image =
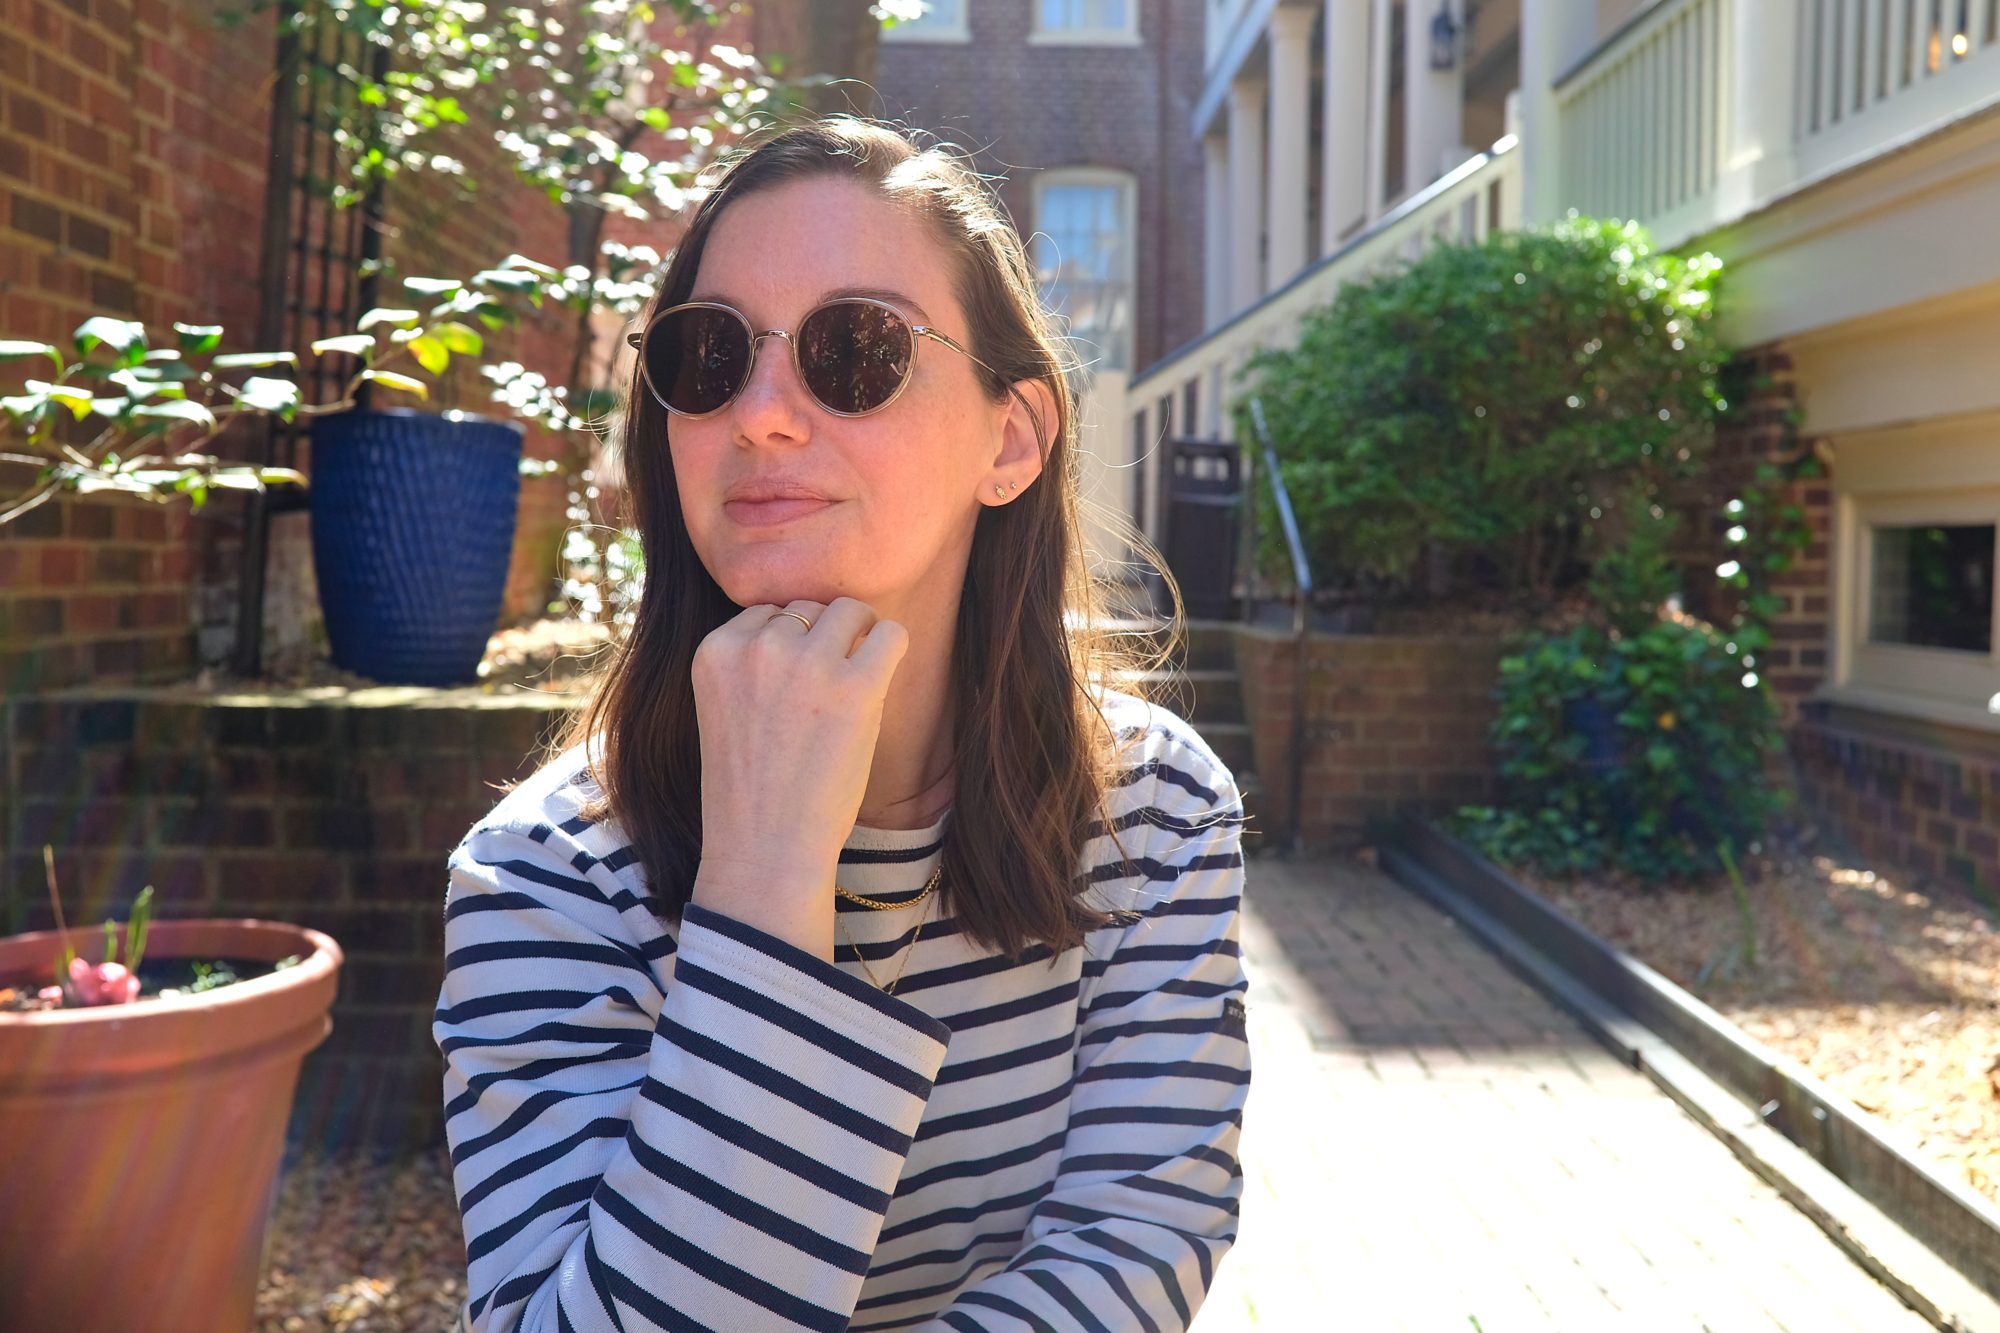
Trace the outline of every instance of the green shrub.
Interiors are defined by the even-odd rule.
[[[1562,875],[1615,865],[1645,881],[1686,879],[1721,869],[1720,847],[1746,847],[1789,802],[1789,794],[1764,780],[1764,754],[1781,746],[1776,699],[1739,644],[1693,617],[1667,615],[1634,634],[1619,634],[1594,625],[1520,637],[1502,660],[1493,737],[1508,803],[1500,807],[1466,807],[1445,824],[1496,860]],[[1591,726],[1593,709],[1603,723]]]
[[[1721,402],[1712,310],[1718,259],[1655,254],[1637,225],[1570,217],[1544,230],[1498,233],[1479,245],[1443,244],[1398,271],[1346,286],[1334,302],[1307,315],[1295,346],[1259,352],[1244,369],[1245,390],[1261,397],[1314,570],[1329,585],[1404,590],[1431,545],[1484,560],[1501,589],[1547,598],[1584,554],[1593,526],[1630,498],[1657,494],[1701,467]],[[1260,557],[1274,573],[1285,565],[1269,488],[1259,487]],[[1256,439],[1245,419],[1237,438]]]

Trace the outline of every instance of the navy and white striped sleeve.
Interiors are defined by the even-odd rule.
[[[923,1329],[973,1331],[1186,1330],[1236,1232],[1243,1183],[1237,1149],[1250,1074],[1244,1003],[1247,986],[1240,948],[1242,802],[1233,777],[1192,733],[1154,761],[1156,788],[1143,817],[1151,824],[1140,859],[1148,882],[1144,917],[1126,926],[1081,1017],[1074,1089],[1057,1179],[1033,1210],[1021,1249],[1007,1267],[966,1288]]]
[[[664,994],[649,960],[669,947],[663,938],[649,951],[620,923],[645,909],[606,867],[558,829],[477,827],[451,855],[445,929],[446,969],[433,1029],[445,1062],[446,1130],[468,1251],[468,1323],[473,1333],[626,1333],[697,1328],[844,1330],[950,1036],[943,1024],[776,937],[697,905],[686,908]]]

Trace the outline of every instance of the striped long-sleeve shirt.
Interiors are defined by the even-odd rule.
[[[446,969],[433,1029],[443,1057],[447,1134],[469,1257],[464,1325],[478,1333],[673,1330],[1178,1330],[1187,1328],[1235,1234],[1242,1181],[1236,1154],[1249,1073],[1239,935],[1241,798],[1230,773],[1186,722],[1163,708],[1113,693],[1105,712],[1129,743],[1109,806],[1125,856],[1100,827],[1086,849],[1096,903],[1139,913],[1058,954],[1036,945],[1021,962],[972,945],[932,897],[924,907],[876,911],[842,901],[833,963],[715,911],[690,904],[676,927],[648,911],[640,869],[614,821],[589,822],[575,812],[594,792],[577,749],[543,767],[475,826],[452,853],[445,916]],[[929,830],[854,829],[840,858],[840,885],[873,898],[914,898],[938,863],[947,816]],[[906,968],[892,995],[867,980],[848,937],[881,981]]]

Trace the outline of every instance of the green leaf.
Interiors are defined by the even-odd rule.
[[[376,342],[372,334],[356,333],[317,340],[311,344],[311,350],[318,355],[333,352],[366,358],[375,350]]]
[[[369,330],[380,324],[386,323],[401,327],[409,327],[415,325],[421,317],[420,312],[410,309],[377,307],[363,314],[357,324],[358,329],[364,331]]]
[[[362,378],[380,383],[389,388],[411,393],[421,398],[428,398],[428,387],[421,381],[411,377],[387,371],[371,369],[362,372]]]
[[[402,280],[405,288],[422,295],[443,295],[459,291],[465,284],[459,280],[421,277],[407,277]]]
[[[294,352],[257,352],[219,355],[210,362],[214,369],[263,368],[283,364],[297,366],[300,360]]]
[[[477,356],[483,349],[483,336],[476,330],[461,322],[447,321],[433,327],[429,332],[452,353]]]
[[[409,347],[413,356],[425,370],[434,375],[442,374],[450,360],[450,349],[436,337],[426,333],[410,340]]]
[[[145,329],[141,323],[100,316],[95,316],[85,320],[74,332],[74,343],[79,356],[86,355],[97,346],[104,345],[115,351],[121,364],[134,364],[142,357],[145,349]]]
[[[518,293],[539,291],[542,280],[533,273],[507,269],[487,269],[475,274],[471,280],[474,285],[489,288],[497,288]]]
[[[636,119],[653,130],[664,132],[671,126],[671,117],[665,109],[657,106],[649,106],[639,112]]]
[[[173,326],[177,334],[180,350],[185,353],[198,355],[212,352],[219,343],[224,332],[223,326],[197,326],[176,322]]]
[[[294,381],[270,377],[250,377],[239,391],[238,402],[251,409],[276,414],[286,421],[292,420],[300,401],[299,387]]]
[[[511,254],[496,267],[503,270],[517,269],[535,273],[549,280],[558,280],[561,276],[560,271],[552,266],[532,260],[518,254]]]
[[[63,362],[60,353],[54,346],[39,342],[15,340],[0,340],[0,362],[9,361],[37,355],[46,355],[53,361],[58,376],[63,372]]]
[[[131,415],[166,422],[186,422],[213,429],[217,421],[206,406],[190,400],[180,399],[138,405],[133,410]]]

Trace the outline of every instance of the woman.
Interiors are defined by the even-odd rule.
[[[1105,661],[1079,618],[1091,608],[1078,540],[1074,404],[1018,238],[976,172],[877,123],[837,117],[776,132],[734,158],[696,209],[641,331],[625,436],[627,511],[645,544],[647,587],[629,637],[557,754],[471,830],[452,855],[436,1038],[444,1057],[447,1130],[469,1253],[467,1324],[473,1330],[1185,1328],[1235,1233],[1241,1182],[1235,1151],[1249,1076],[1238,938],[1240,798],[1230,774],[1183,720],[1102,684]]]

